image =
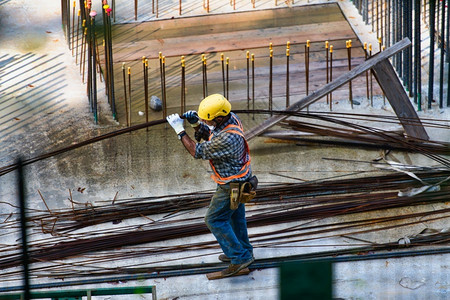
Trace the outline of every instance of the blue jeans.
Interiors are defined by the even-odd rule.
[[[224,185],[218,185],[216,191],[211,200],[210,205],[205,217],[206,225],[213,234],[220,245],[225,255],[230,258],[232,264],[241,264],[250,260],[253,256],[253,248],[249,241],[247,229],[247,225],[245,215],[245,205],[240,203],[236,210],[230,210],[230,188],[228,183]]]

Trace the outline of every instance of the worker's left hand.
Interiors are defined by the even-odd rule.
[[[170,115],[166,118],[169,124],[170,124],[177,134],[179,134],[183,131],[185,130],[183,125],[183,121],[177,113],[174,114]]]
[[[192,127],[196,127],[200,125],[200,121],[197,112],[193,110],[186,111],[183,115],[190,124]]]

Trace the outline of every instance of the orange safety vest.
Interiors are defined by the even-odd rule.
[[[247,142],[245,138],[243,128],[241,122],[233,116],[232,117],[236,120],[239,125],[229,124],[219,132],[225,132],[237,134],[244,138],[245,149],[248,159],[248,160],[237,174],[226,177],[221,177],[216,170],[211,160],[209,160],[210,165],[213,171],[211,178],[217,183],[222,185],[227,183],[235,179],[242,178],[246,176],[250,170],[250,160],[251,162],[249,147]],[[212,132],[209,137],[210,141],[213,136]]]

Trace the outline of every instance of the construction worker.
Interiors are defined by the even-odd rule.
[[[206,225],[213,234],[220,245],[224,253],[219,256],[220,261],[230,262],[228,268],[220,272],[223,277],[231,276],[250,265],[254,261],[253,248],[249,241],[245,213],[245,204],[248,200],[241,198],[249,192],[254,196],[257,183],[256,177],[252,175],[249,150],[240,120],[231,110],[231,104],[226,98],[219,94],[213,94],[202,100],[197,112],[192,110],[183,114],[183,118],[187,120],[194,129],[196,142],[187,135],[183,125],[183,119],[177,114],[173,114],[167,117],[167,121],[173,128],[186,149],[194,158],[209,160],[213,173],[212,178],[217,184],[217,188],[211,200],[210,205],[205,217]]]

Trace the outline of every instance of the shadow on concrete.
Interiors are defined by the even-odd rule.
[[[64,76],[66,67],[62,63],[57,61],[62,54],[50,58],[46,55],[38,55],[30,53],[22,55],[3,55],[0,59],[0,73],[2,77],[2,83],[0,87],[0,140],[5,141],[22,131],[27,132],[35,129],[35,126],[42,116],[52,114],[65,106],[64,102],[66,98],[62,90],[68,86],[67,81]]]

